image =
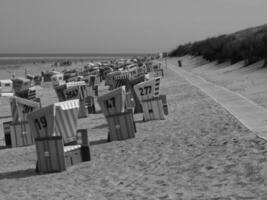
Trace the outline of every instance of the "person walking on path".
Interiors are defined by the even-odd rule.
[[[178,60],[178,67],[182,67],[182,64],[181,60]]]

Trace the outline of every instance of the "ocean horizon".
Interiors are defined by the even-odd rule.
[[[53,62],[63,60],[91,60],[96,61],[113,59],[120,58],[128,58],[142,56],[153,56],[157,54],[140,54],[134,53],[132,54],[0,54],[0,66],[7,65],[19,65],[24,63],[47,62]]]
[[[149,56],[156,55],[156,53],[79,53],[74,53],[62,54],[58,53],[52,54],[46,54],[36,53],[30,54],[30,53],[28,54],[0,54],[0,58],[3,57],[121,57],[138,56]]]

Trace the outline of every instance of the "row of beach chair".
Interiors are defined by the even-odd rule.
[[[87,83],[83,81],[62,84],[54,88],[58,96],[59,102],[43,107],[38,102],[16,96],[10,98],[12,121],[3,123],[5,135],[5,139],[7,146],[15,147],[26,146],[35,144],[37,157],[36,172],[59,172],[67,169],[67,167],[82,162],[91,160],[87,129],[78,129],[77,125],[78,118],[87,117],[95,103],[96,96],[92,92],[92,87]],[[168,112],[167,100],[166,95],[160,94],[160,85],[161,77],[158,76],[148,79],[146,75],[139,70],[136,74],[132,73],[131,77],[125,73],[112,76],[112,87],[109,92],[98,97],[97,100],[103,114],[108,124],[108,130],[107,137],[108,141],[122,140],[134,138],[137,131],[134,119],[134,113],[143,113],[143,121],[156,120],[164,120]],[[119,81],[124,84],[118,84]]]

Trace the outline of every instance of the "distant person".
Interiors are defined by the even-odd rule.
[[[182,67],[182,63],[181,60],[178,60],[178,66],[181,67]]]

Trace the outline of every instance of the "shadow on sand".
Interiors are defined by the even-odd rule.
[[[108,126],[108,124],[103,124],[99,125],[91,128],[94,129],[98,129],[107,128]]]
[[[0,150],[6,149],[10,149],[12,147],[10,146],[4,146],[0,145]]]
[[[101,140],[91,141],[90,142],[90,146],[102,144],[108,143],[110,142],[106,139],[99,139]]]
[[[135,120],[135,123],[144,123],[148,121],[145,121],[142,119],[138,120]]]
[[[0,116],[0,119],[11,118],[13,116],[9,115],[5,115],[7,116]]]
[[[35,169],[27,169],[25,170],[20,170],[8,172],[0,173],[0,180],[5,179],[16,179],[25,178],[33,176],[37,176],[38,174],[38,176],[41,174],[36,173]]]

